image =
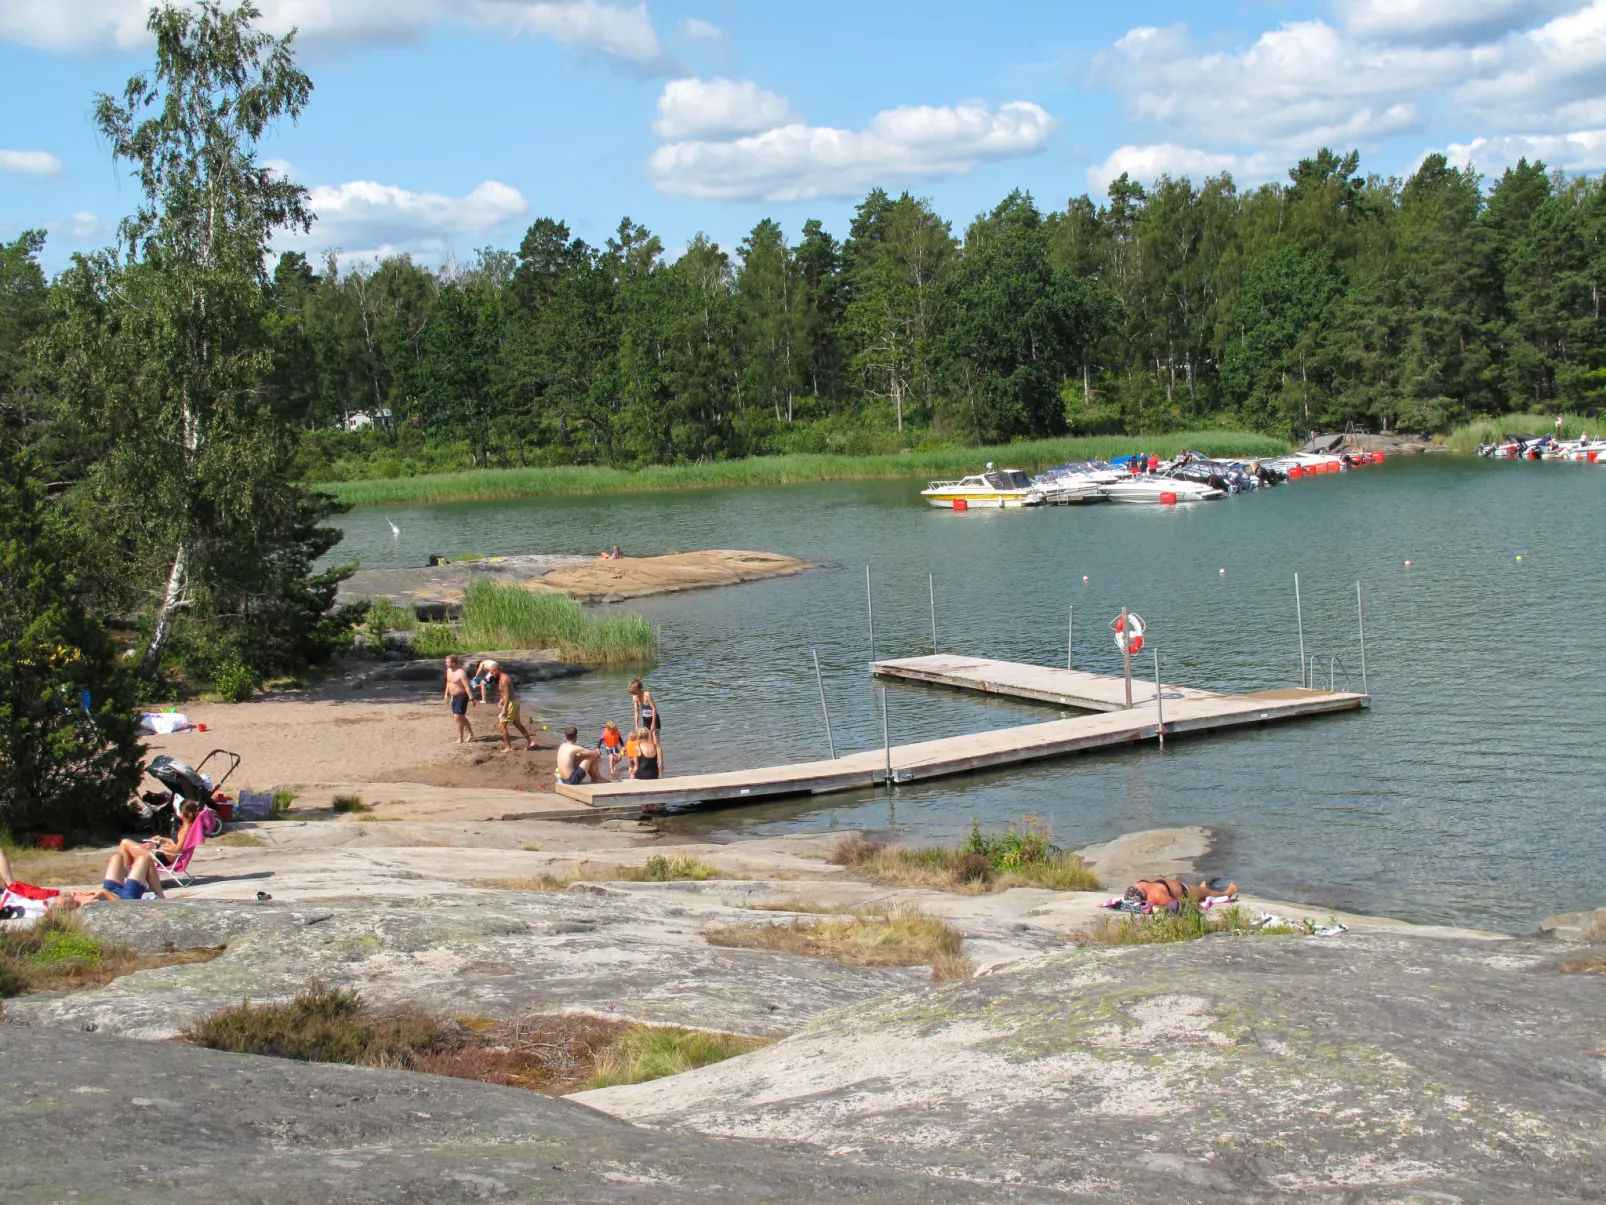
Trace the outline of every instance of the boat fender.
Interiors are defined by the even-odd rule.
[[[957,498],[953,500],[952,509],[956,511],[968,511],[968,500],[963,498]]]
[[[1166,491],[1160,494],[1159,499],[1161,505],[1177,505],[1177,496],[1174,492]]]

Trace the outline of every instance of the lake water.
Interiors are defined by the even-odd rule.
[[[1596,642],[1606,617],[1606,561],[1598,539],[1606,472],[1572,463],[1510,464],[1443,456],[1409,458],[1193,507],[1093,507],[957,514],[924,506],[917,482],[876,482],[397,507],[348,513],[339,556],[371,566],[422,564],[428,554],[592,553],[617,541],[631,556],[706,548],[758,549],[807,558],[823,567],[797,577],[628,604],[663,627],[664,656],[646,677],[664,711],[665,750],[672,773],[820,758],[827,752],[809,650],[819,653],[839,751],[880,747],[880,716],[869,678],[864,566],[871,565],[878,656],[930,652],[928,574],[934,578],[941,650],[1064,665],[1068,606],[1076,607],[1076,665],[1116,673],[1121,662],[1106,624],[1125,604],[1145,617],[1167,681],[1235,692],[1299,684],[1293,573],[1302,579],[1306,648],[1359,688],[1355,582],[1364,582],[1370,711],[1171,742],[918,785],[698,813],[680,827],[726,834],[848,827],[902,828],[905,839],[948,838],[1035,812],[1050,819],[1058,842],[1073,846],[1155,826],[1202,823],[1222,836],[1206,868],[1278,897],[1412,918],[1528,931],[1545,914],[1606,904],[1606,683]],[[1057,710],[914,686],[889,686],[889,724],[894,744],[1050,718]],[[626,673],[600,673],[533,692],[543,721],[578,724],[590,740],[606,719],[629,720]]]

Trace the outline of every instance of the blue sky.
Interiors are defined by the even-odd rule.
[[[311,189],[320,220],[304,249],[340,248],[348,257],[402,249],[436,264],[488,243],[511,247],[535,216],[559,216],[588,241],[601,242],[625,213],[657,232],[673,253],[699,231],[732,248],[760,217],[773,216],[794,234],[808,216],[844,235],[854,204],[872,184],[925,196],[958,227],[1017,186],[1055,207],[1127,170],[1140,179],[1230,171],[1244,185],[1271,179],[1323,144],[1361,149],[1364,169],[1406,173],[1431,149],[1493,173],[1522,154],[1577,172],[1606,167],[1606,0],[1251,0],[1207,6],[1166,2],[979,5],[932,0],[619,3],[601,0],[258,0],[270,29],[300,28],[301,57],[317,88],[300,125],[281,129],[264,151]],[[136,196],[91,128],[91,98],[149,64],[142,0],[5,0],[0,7],[0,238],[40,225],[50,230],[46,262],[58,268],[71,251],[104,244]]]

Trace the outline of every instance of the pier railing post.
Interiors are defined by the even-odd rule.
[[[1155,674],[1157,714],[1157,733],[1160,747],[1163,751],[1165,739],[1165,729],[1163,715],[1163,690],[1157,648],[1153,650]]]
[[[1074,644],[1074,604],[1069,607],[1068,630],[1067,657],[1067,670],[1072,669],[1072,663]]]
[[[871,589],[871,568],[867,564],[866,572],[867,614],[869,637],[870,661],[873,666],[875,660],[875,647],[873,617],[873,599]]]
[[[928,573],[928,588],[930,600],[931,627],[932,637],[932,652],[934,656],[938,651],[937,629],[934,588],[934,575]]]
[[[1360,640],[1360,650],[1361,672],[1363,683],[1363,694],[1368,696],[1366,657],[1364,638],[1364,611],[1361,581],[1356,582],[1357,594],[1357,604]]]
[[[887,705],[887,694],[886,687],[880,688],[881,715],[885,756],[885,780],[890,790],[893,784],[892,763],[890,753],[890,742]]]
[[[1125,691],[1125,703],[1126,709],[1132,709],[1131,659],[1130,648],[1131,640],[1129,624],[1129,608],[1123,607],[1121,613],[1121,627]]]
[[[823,681],[818,660],[817,651],[811,648],[811,652],[825,727],[826,734],[831,758],[836,759],[828,709],[825,693],[823,687]]]
[[[1302,606],[1300,592],[1299,576],[1297,571],[1294,575],[1294,585],[1296,600],[1296,615],[1298,627],[1301,667],[1301,688],[1307,687],[1308,682],[1308,667],[1306,656],[1302,617]],[[867,583],[868,581],[868,567],[867,569]]]

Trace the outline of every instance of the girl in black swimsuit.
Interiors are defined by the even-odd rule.
[[[661,717],[650,691],[646,689],[640,678],[633,678],[627,688],[633,700],[637,728],[649,730],[655,734],[661,732]]]

